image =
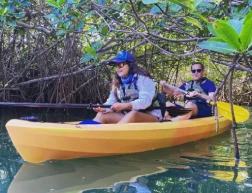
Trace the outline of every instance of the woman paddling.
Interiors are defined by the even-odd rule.
[[[151,78],[151,76],[149,72],[138,66],[137,66],[134,58],[129,52],[125,51],[120,51],[114,58],[110,60],[110,64],[116,67],[116,71],[115,76],[112,83],[112,88],[108,99],[105,104],[108,105],[113,105],[108,109],[99,107],[94,109],[97,113],[96,117],[92,120],[105,124],[114,123],[122,123],[145,122],[157,122],[162,116],[160,110],[151,110],[151,106],[158,106],[157,100],[155,100],[156,96],[156,91],[155,84]]]

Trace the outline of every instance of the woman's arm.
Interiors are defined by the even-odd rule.
[[[108,98],[104,104],[105,105],[112,105],[116,103],[117,103],[117,98],[116,98],[114,89],[112,87],[112,90],[111,90]],[[105,113],[114,111],[110,108],[105,108],[97,107],[99,108],[94,108],[92,109],[96,112],[102,112]]]
[[[139,75],[138,78],[137,85],[139,92],[139,98],[131,102],[132,108],[132,110],[136,110],[145,109],[149,107],[152,103],[152,101],[155,95],[156,91],[155,83],[150,78]]]

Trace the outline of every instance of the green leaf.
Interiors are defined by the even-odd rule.
[[[233,53],[237,51],[237,50],[231,47],[226,43],[220,42],[208,41],[204,41],[206,42],[202,42],[198,44],[199,47],[203,49],[207,49],[213,51],[225,54]]]
[[[54,7],[58,7],[57,8],[59,7],[57,3],[58,2],[56,2],[53,0],[46,0],[46,4],[50,5]]]
[[[251,42],[252,38],[252,17],[251,19],[247,21],[242,29],[240,36],[241,44],[241,51],[244,52],[247,50],[248,46]]]
[[[108,26],[103,26],[101,30],[102,35],[106,36],[107,35],[109,30]]]
[[[166,6],[162,6],[161,5],[159,9],[159,7],[155,5],[155,6],[152,7],[150,11],[150,13],[154,13],[152,14],[156,13],[160,13],[161,12],[160,8],[162,9],[164,12],[166,8],[164,7]]]
[[[12,22],[7,22],[7,23],[9,26],[16,27],[17,25],[15,21],[10,21]]]
[[[69,6],[65,6],[62,10],[62,15],[65,15],[66,11],[67,13],[68,7]]]
[[[25,12],[18,12],[20,13],[16,13],[15,16],[17,18],[24,18],[25,14]]]
[[[56,33],[57,36],[60,36],[65,34],[66,32],[66,30],[58,30]]]
[[[1,1],[3,2],[1,2],[4,8],[5,7],[6,7],[10,4],[4,0]]]
[[[73,30],[74,26],[75,27],[74,23],[71,23],[68,28],[68,30]]]
[[[252,56],[252,50],[247,53]]]
[[[244,25],[248,20],[250,20],[252,17],[252,9],[246,16],[243,22]]]
[[[81,29],[83,29],[85,24],[84,23],[82,20],[78,25],[77,28],[78,33],[79,32],[83,30]]]
[[[200,22],[194,18],[190,17],[184,17],[185,20],[190,23],[196,26],[201,29],[202,29],[202,26]]]
[[[209,32],[213,35],[217,37],[218,35],[214,28],[213,29],[213,24],[214,23],[210,22],[208,23],[207,24],[207,25]]]
[[[87,31],[92,33],[93,32],[97,32],[97,31],[96,27],[92,27]]]
[[[96,57],[88,53],[86,54],[84,54],[80,60],[80,63],[90,62],[90,60],[95,60],[96,58]]]
[[[6,15],[9,11],[7,7],[6,7],[3,12],[4,15]]]
[[[93,48],[89,46],[88,45],[85,49],[86,52],[94,56],[97,56],[97,54],[94,48]]]
[[[76,3],[75,0],[67,0],[67,4],[72,5],[70,4],[75,4]]]
[[[96,41],[96,42],[92,44],[92,48],[97,49],[102,45],[102,41],[100,40]]]
[[[198,13],[194,13],[193,15],[194,15],[200,19],[202,21],[208,23],[208,22],[207,18],[202,15]]]
[[[252,45],[252,40],[248,47],[249,49]]]
[[[211,2],[213,2],[214,4],[218,4],[223,0],[211,0]]]
[[[65,0],[57,0],[57,5],[60,7],[64,4]]]
[[[0,15],[3,16],[5,11],[5,9],[1,8],[0,9]]]
[[[228,23],[230,25],[236,30],[239,35],[241,31],[243,26],[242,21],[238,20],[239,19],[235,19],[233,20],[229,20]]]
[[[194,0],[193,7],[197,8],[196,7],[203,1],[201,0]]]
[[[158,3],[160,1],[158,0],[142,0],[142,3],[145,4],[151,4]]]
[[[80,16],[81,15],[78,11],[74,10],[75,11],[68,11],[68,13],[74,15],[76,17]]]
[[[208,2],[204,1],[203,0],[200,4],[200,7],[204,9],[205,10],[207,10],[214,9],[214,5]]]
[[[54,14],[51,14],[43,16],[48,19],[53,19],[57,18]]]
[[[178,0],[171,0],[169,1],[175,4],[179,5],[184,8],[186,9],[195,10],[195,7],[192,6],[192,2],[189,0],[182,0],[184,1]]]
[[[208,42],[211,41],[220,42],[224,42],[225,43],[223,40],[217,37],[214,37],[210,38],[207,40]]]
[[[97,0],[97,3],[103,6],[107,5],[106,4],[106,0]]]
[[[213,23],[213,26],[218,35],[218,37],[225,41],[228,44],[232,47],[238,50],[240,49],[241,45],[241,43],[239,41],[239,36],[235,29],[231,26],[230,26],[226,21],[218,20]]]
[[[169,8],[169,9],[177,12],[178,11],[182,9],[182,7],[176,4],[172,4]]]

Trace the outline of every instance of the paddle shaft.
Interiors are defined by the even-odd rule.
[[[76,104],[58,103],[40,103],[22,102],[0,102],[0,106],[7,106],[24,107],[37,107],[54,108],[90,108],[90,109],[99,107],[104,108],[109,108],[113,105],[94,104]],[[177,108],[171,107],[165,107],[166,110],[175,110],[188,111],[188,112],[192,110],[190,109]],[[164,107],[151,107],[151,109],[161,109]]]
[[[188,93],[189,95],[189,92],[179,88],[171,85],[169,84],[165,84],[165,86],[169,87],[175,90],[182,92],[182,93],[187,95]],[[205,101],[210,104],[211,102],[211,101],[201,97],[196,96],[198,97],[193,97],[195,98],[199,98]]]

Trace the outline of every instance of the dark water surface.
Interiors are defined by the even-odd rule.
[[[134,193],[175,193],[179,192],[222,193],[252,192],[252,118],[244,124],[240,124],[237,133],[241,157],[241,160],[235,162],[234,155],[233,140],[230,131],[215,137],[185,144],[179,146],[135,154],[98,158],[79,159],[64,161],[53,161],[40,164],[30,164],[23,161],[13,146],[4,126],[7,120],[24,116],[38,116],[41,121],[73,121],[93,117],[92,111],[76,110],[54,110],[25,108],[13,109],[8,108],[4,109],[0,109],[1,118],[0,133],[0,193],[44,193],[48,192],[59,193]]]

